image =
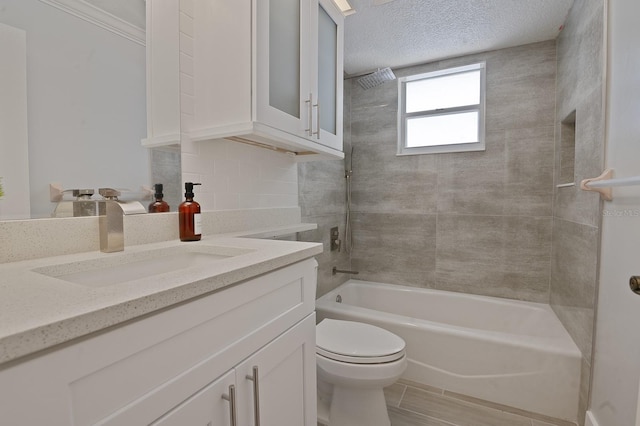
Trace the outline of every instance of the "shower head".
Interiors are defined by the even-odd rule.
[[[392,68],[387,67],[366,75],[362,77],[357,80],[359,84],[362,88],[366,90],[375,87],[388,81],[396,80],[396,77],[391,69]]]

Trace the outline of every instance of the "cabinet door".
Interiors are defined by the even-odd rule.
[[[305,319],[263,348],[236,368],[239,393],[244,395],[239,404],[239,424],[254,426],[256,417],[259,416],[261,426],[317,426],[316,397],[315,336],[315,313]]]
[[[315,0],[312,9],[312,21],[314,25],[314,30],[312,34],[312,44],[314,51],[314,61],[312,66],[314,74],[313,84],[318,97],[313,110],[313,128],[312,135],[317,143],[342,151],[343,145],[343,17],[330,0]]]
[[[180,144],[181,138],[180,95],[180,59],[179,36],[180,4],[179,0],[166,0],[162,1],[146,1],[146,44],[147,110],[147,138],[142,141],[143,145],[149,147]]]
[[[230,412],[230,401],[223,398],[223,394],[229,399],[230,391],[230,386],[235,386],[235,370],[232,370],[194,395],[178,406],[151,424],[154,426],[209,426],[213,425],[220,426],[231,425]]]
[[[257,10],[256,18],[257,66],[256,78],[257,87],[256,112],[257,120],[275,128],[300,136],[308,135],[311,129],[310,118],[311,113],[310,60],[311,54],[309,47],[310,0],[260,0],[255,2]]]

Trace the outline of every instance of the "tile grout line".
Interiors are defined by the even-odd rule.
[[[400,406],[405,395],[408,387],[407,385],[403,385],[404,387],[404,388],[400,397],[397,404],[397,408],[400,408]]]
[[[453,423],[452,423],[446,420],[431,416],[411,410],[403,408],[398,407],[400,411],[404,411],[405,412],[410,413],[421,418],[429,419],[444,423],[451,426],[463,426]]]
[[[494,406],[489,402],[489,404],[485,404],[481,401],[472,401],[461,398],[457,398],[455,394],[452,394],[447,390],[439,388],[433,388],[438,391],[435,392],[407,384],[405,384],[405,390],[402,399],[409,387],[420,392],[424,392],[433,394],[449,400],[461,405],[462,406],[467,405],[479,407],[497,412],[513,415],[529,421],[534,426],[532,422],[536,421],[552,425],[556,424],[556,420],[563,421],[560,419],[544,419],[532,417],[530,416],[537,416],[537,413],[531,413],[512,411],[508,409],[512,407],[506,406],[502,408]],[[402,410],[409,411],[413,413],[420,414],[404,408],[401,408]],[[550,420],[553,423],[549,423]]]

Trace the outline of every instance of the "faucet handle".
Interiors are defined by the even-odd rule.
[[[106,199],[113,199],[117,200],[117,197],[121,195],[121,192],[115,189],[111,188],[99,188],[99,194],[105,198]]]

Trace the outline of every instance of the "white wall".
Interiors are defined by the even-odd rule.
[[[27,85],[30,187],[32,217],[48,217],[56,206],[49,201],[48,183],[61,182],[65,188],[97,188],[103,186],[137,189],[142,185],[151,185],[149,174],[149,155],[139,142],[146,135],[145,52],[144,47],[37,0],[0,0],[0,22],[27,31]]]
[[[11,219],[29,219],[30,213],[27,118],[26,61],[26,33],[22,30],[5,25],[0,23],[0,85],[0,178],[4,191],[4,195],[0,202],[0,220]]]
[[[216,140],[214,141],[190,142],[182,142],[182,181],[201,182],[202,186],[195,188],[195,200],[199,202],[203,210],[221,210],[278,207],[298,207],[298,186],[297,163],[289,156],[266,149],[226,140]]]
[[[601,426],[625,426],[635,424],[638,399],[638,386],[640,375],[640,335],[637,328],[640,323],[640,297],[631,292],[628,285],[630,276],[640,274],[640,187],[614,188],[614,201],[605,203],[602,232],[600,285],[597,313],[594,368],[590,409],[593,419]],[[617,177],[640,176],[640,42],[640,27],[637,22],[640,15],[640,3],[636,0],[611,0],[609,4],[609,44],[607,126],[607,166],[613,168]]]

